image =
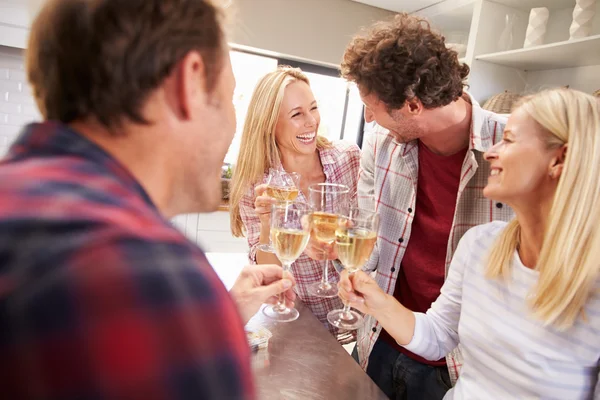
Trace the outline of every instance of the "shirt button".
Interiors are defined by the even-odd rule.
[[[503,204],[501,203],[496,203],[496,207],[499,209],[501,209],[503,206]]]
[[[376,327],[373,327],[372,330],[375,334],[377,331]]]
[[[401,243],[403,243],[404,239],[403,241],[403,238],[399,238],[398,242]]]
[[[408,213],[412,213],[413,209],[412,211],[412,208],[408,208]]]
[[[391,270],[391,272],[395,272],[396,268],[395,270],[395,267],[392,267]]]

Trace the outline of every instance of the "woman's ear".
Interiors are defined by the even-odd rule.
[[[557,150],[557,155],[552,159],[552,163],[550,167],[549,176],[553,179],[559,179],[562,174],[563,169],[566,157],[568,145],[566,143]]]

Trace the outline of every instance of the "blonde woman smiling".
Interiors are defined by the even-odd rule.
[[[598,99],[577,91],[557,89],[526,98],[510,117],[502,140],[485,154],[491,165],[491,173],[483,195],[510,204],[517,216],[512,222],[494,222],[473,228],[462,238],[454,256],[448,277],[437,300],[426,313],[413,313],[381,290],[373,280],[364,273],[357,274],[351,282],[343,274],[340,295],[360,311],[373,315],[400,345],[427,359],[435,360],[444,356],[460,344],[464,357],[462,370],[455,387],[446,394],[446,399],[600,399],[599,367],[600,351],[600,115]]]
[[[346,185],[355,197],[360,159],[360,151],[357,145],[339,141],[331,142],[325,138],[317,135],[320,119],[318,107],[306,76],[299,68],[281,67],[262,78],[257,84],[251,99],[243,130],[239,155],[233,177],[230,199],[231,225],[233,236],[247,236],[250,249],[249,256],[251,262],[261,264],[280,263],[276,256],[259,250],[258,245],[269,243],[271,203],[272,199],[264,195],[269,169],[274,168],[301,174],[300,189],[297,200],[307,202],[308,187],[313,184],[326,182]],[[292,273],[295,278],[297,294],[314,314],[334,335],[338,331],[327,323],[327,312],[342,306],[339,298],[323,298],[310,295],[306,288],[311,284],[320,281],[323,274],[323,261],[315,260],[303,253],[292,265]],[[340,278],[330,262],[328,273],[330,281],[337,282]],[[352,335],[345,334],[337,338],[343,341],[350,340]]]

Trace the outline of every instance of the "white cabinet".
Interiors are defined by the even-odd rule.
[[[32,17],[37,14],[41,6],[45,0],[0,0],[0,45],[22,49],[26,48]]]
[[[29,12],[26,3],[21,0],[0,0],[0,45],[19,48],[25,48],[29,32],[30,20]]]
[[[248,253],[248,246],[246,238],[237,238],[232,236],[230,229],[229,213],[224,211],[218,211],[213,213],[201,214],[190,214],[178,216],[173,219],[174,225],[188,237],[192,242],[196,243],[206,252],[229,253]]]

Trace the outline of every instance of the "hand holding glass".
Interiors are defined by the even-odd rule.
[[[271,226],[271,241],[277,256],[281,262],[284,272],[283,277],[290,273],[291,265],[300,255],[304,250],[308,242],[310,233],[310,224],[309,222],[310,210],[309,206],[303,203],[295,202],[279,202],[272,205]],[[298,318],[299,314],[295,308],[286,307],[285,294],[280,294],[277,304],[263,308],[263,313],[268,317],[279,322],[289,322]]]
[[[311,240],[331,246],[335,243],[335,234],[338,224],[338,218],[342,211],[348,207],[349,195],[350,190],[347,185],[327,183],[320,183],[309,186],[309,202],[313,211],[312,216],[312,236]],[[338,292],[338,288],[336,283],[329,282],[329,260],[326,257],[321,281],[311,284],[307,289],[309,293],[317,297],[330,298],[337,297]]]
[[[292,172],[289,173],[280,169],[270,168],[265,195],[280,201],[294,201],[298,195],[299,188],[300,174]],[[262,244],[257,247],[259,251],[274,253],[275,251],[271,243],[267,244]]]
[[[344,267],[348,272],[350,277],[357,271],[361,269],[369,259],[375,245],[377,238],[377,233],[379,225],[379,215],[375,212],[357,208],[350,208],[346,216],[339,218],[337,228],[335,234],[335,241],[339,258]],[[341,329],[350,330],[356,329],[362,325],[364,319],[358,312],[351,310],[349,305],[346,303],[343,309],[330,311],[327,316],[329,322],[334,326]]]

